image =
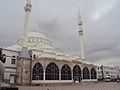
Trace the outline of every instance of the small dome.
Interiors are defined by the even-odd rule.
[[[4,49],[6,49],[16,51],[21,51],[21,49],[22,47],[16,44],[11,46],[10,46]]]

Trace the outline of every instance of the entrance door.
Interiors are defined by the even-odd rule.
[[[10,84],[15,84],[15,75],[10,75]]]

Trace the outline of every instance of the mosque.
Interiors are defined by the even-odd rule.
[[[83,82],[85,80],[97,80],[97,74],[96,70],[97,66],[94,65],[81,60],[81,58],[77,56],[72,56],[65,54],[62,52],[58,51],[51,46],[49,40],[43,34],[33,32],[29,33],[27,38],[26,41],[27,42],[21,41],[20,44],[23,45],[26,43],[30,46],[27,47],[31,48],[29,50],[25,48],[22,48],[22,50],[19,55],[19,58],[17,62],[17,70],[16,74],[17,78],[17,84],[33,84],[37,85],[43,83],[71,83],[75,80],[80,81],[82,78]]]
[[[80,31],[79,31],[81,39],[80,38],[81,44],[81,58],[78,56],[71,56],[59,51],[52,46],[52,44],[48,38],[44,34],[35,32],[30,32],[25,33],[25,37],[24,38],[19,40],[18,43],[18,45],[22,47],[22,51],[20,53],[19,58],[17,62],[17,73],[16,71],[17,77],[17,83],[20,84],[31,84],[50,83],[65,83],[73,82],[73,80],[77,80],[80,81],[81,79],[84,80],[93,80],[97,79],[96,65],[91,64],[81,60],[84,60],[84,46],[82,37],[83,37],[82,23],[81,20],[80,20],[78,24],[79,26]],[[31,11],[31,6],[32,8],[31,1],[29,0],[27,0],[25,8],[25,10],[27,17],[28,17]],[[29,31],[29,18],[27,18],[25,22],[25,31]],[[82,19],[80,17],[79,15],[79,19]]]
[[[29,31],[30,27],[30,22],[29,20],[32,6],[31,1],[32,0],[26,0],[25,11],[26,14],[25,19],[25,27],[24,25],[25,32],[23,37],[19,39],[15,45],[8,47],[5,50],[4,48],[5,53],[7,50],[6,57],[7,56],[12,57],[11,61],[14,65],[14,68],[13,67],[9,69],[9,74],[7,72],[5,77],[8,76],[10,77],[11,75],[10,76],[11,72],[12,74],[12,78],[8,78],[7,81],[9,81],[15,83],[19,85],[38,85],[44,83],[71,83],[75,81],[92,81],[97,80],[97,70],[96,72],[97,67],[96,65],[89,63],[85,61],[84,52],[84,48],[83,37],[84,33],[82,29],[82,22],[83,21],[79,20],[79,24],[78,22],[80,39],[81,46],[80,44],[81,50],[81,57],[77,56],[74,56],[66,54],[53,47],[52,43],[47,36],[42,33],[34,32]],[[12,72],[13,70],[11,69],[15,69],[13,74]],[[14,51],[14,55],[11,55],[10,54],[13,54]],[[81,19],[80,15],[79,18],[79,19]],[[8,51],[9,51],[9,55],[8,55]]]

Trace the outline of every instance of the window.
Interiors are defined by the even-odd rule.
[[[2,54],[2,60],[1,60],[4,64],[6,61],[6,55],[4,54]]]
[[[90,79],[90,75],[89,71],[87,67],[84,67],[83,70],[83,79]]]
[[[109,74],[109,72],[106,72],[106,74]]]
[[[98,71],[100,69],[98,66]]]
[[[45,74],[47,74],[45,76],[46,80],[59,80],[59,70],[58,66],[54,63],[50,63],[49,65],[48,63],[46,70]]]
[[[61,80],[72,80],[71,69],[71,68],[66,64],[62,66],[61,73]]]
[[[96,79],[97,78],[97,74],[95,69],[93,67],[91,70],[91,79]]]
[[[43,68],[42,64],[38,63],[36,63],[33,68],[32,75],[32,80],[43,80]]]
[[[16,63],[16,59],[14,55],[13,57],[12,55],[11,64],[15,64]]]
[[[81,78],[81,70],[79,66],[80,65],[75,65],[73,68],[73,79],[76,80],[80,80]]]
[[[34,59],[36,59],[36,55],[34,53],[33,58]]]

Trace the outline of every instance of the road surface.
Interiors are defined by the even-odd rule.
[[[29,87],[23,86],[19,87],[19,90],[120,90],[120,83],[114,82],[83,82],[85,83],[76,84],[62,85],[56,85],[42,86],[33,86],[31,87],[27,86]]]

